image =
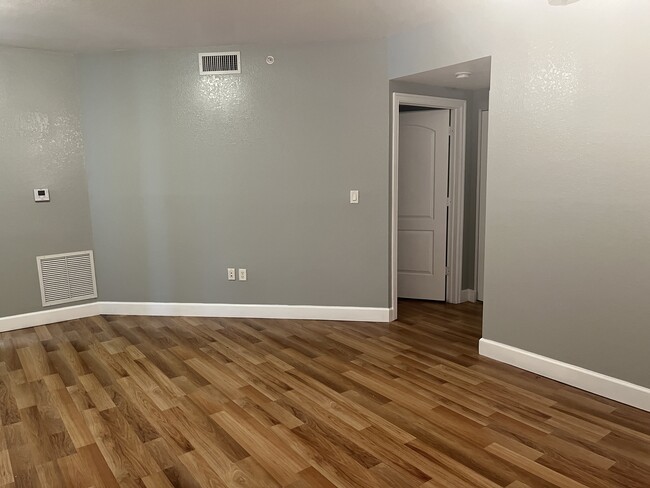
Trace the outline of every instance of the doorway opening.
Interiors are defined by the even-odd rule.
[[[401,93],[393,93],[393,113],[392,215],[392,284],[393,309],[396,315],[398,296],[460,303],[462,264],[465,156],[465,122],[467,101],[463,100]],[[402,106],[419,107],[420,110],[399,113]],[[400,165],[400,156],[405,159],[406,164]],[[400,244],[403,249],[400,256]]]
[[[484,223],[479,225],[479,215],[485,215],[485,184],[480,184],[481,175],[485,175],[485,164],[479,165],[480,154],[486,160],[487,143],[479,140],[481,131],[485,142],[487,135],[487,121],[482,132],[478,126],[488,108],[491,61],[490,57],[391,80],[392,150],[391,177],[391,282],[392,320],[397,318],[398,297],[456,304],[477,299],[479,276],[478,267],[483,265]],[[478,75],[473,80],[457,79],[453,74],[462,71]],[[483,288],[480,272],[481,296]]]

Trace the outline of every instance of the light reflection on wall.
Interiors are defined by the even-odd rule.
[[[243,98],[243,88],[242,78],[238,75],[208,75],[204,76],[199,76],[197,84],[198,99],[203,104],[205,109],[217,110],[225,112],[231,111],[239,108]]]
[[[49,118],[47,114],[35,112],[28,112],[17,114],[17,124],[18,134],[24,142],[24,146],[27,152],[32,156],[42,154],[45,150],[44,144],[49,132]]]
[[[67,165],[83,150],[83,145],[81,132],[79,128],[80,122],[76,118],[66,115],[57,115],[52,121],[48,114],[37,112],[25,112],[17,115],[16,120],[17,133],[22,142],[21,146],[28,157],[36,157],[47,155],[47,159],[42,163],[48,167]]]
[[[51,142],[57,150],[53,153],[52,164],[58,164],[63,166],[78,154],[83,153],[83,139],[78,118],[66,115],[61,115],[56,117],[52,125],[51,136]]]
[[[538,110],[554,110],[558,105],[563,106],[574,103],[576,97],[580,90],[580,66],[575,53],[558,47],[553,53],[542,56],[534,53],[530,57],[530,65],[528,82],[529,92],[527,96],[527,105],[529,109]]]

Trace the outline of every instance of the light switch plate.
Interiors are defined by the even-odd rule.
[[[50,200],[49,189],[35,189],[33,190],[34,194],[34,198],[35,202],[49,202]]]
[[[358,204],[359,202],[359,190],[351,190],[350,193],[350,203],[353,204]]]

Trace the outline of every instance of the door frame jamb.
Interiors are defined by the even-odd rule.
[[[398,196],[399,142],[399,105],[411,105],[451,110],[451,130],[449,180],[449,195],[450,201],[447,228],[447,266],[449,270],[446,286],[446,301],[450,303],[461,303],[464,202],[465,170],[466,112],[467,104],[465,100],[399,93],[392,93],[392,125],[391,190],[391,284],[391,300],[390,321],[397,319],[397,300]]]
[[[481,222],[485,227],[485,223],[481,217],[485,206],[486,189],[484,185],[484,181],[487,171],[487,152],[483,152],[483,116],[486,111],[489,115],[489,109],[480,109],[478,112],[478,131],[477,154],[477,174],[476,197],[476,210],[475,249],[475,283],[474,287],[478,301],[479,281],[479,257],[481,242],[485,246],[484,238],[482,242],[480,237]],[[483,267],[485,265],[483,257]]]

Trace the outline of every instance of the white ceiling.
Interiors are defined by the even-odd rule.
[[[487,57],[478,59],[404,77],[397,80],[426,85],[469,90],[486,89],[490,87],[491,57]],[[454,76],[458,72],[471,72],[472,74],[468,79],[458,79]]]
[[[434,20],[440,0],[0,0],[0,45],[7,45],[55,50],[82,51],[176,47],[205,46],[245,43],[273,43],[372,39],[379,38]]]

